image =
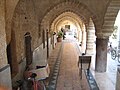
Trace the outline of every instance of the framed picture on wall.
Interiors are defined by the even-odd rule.
[[[66,30],[67,29],[70,29],[70,25],[65,25]]]

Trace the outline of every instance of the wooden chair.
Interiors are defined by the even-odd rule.
[[[79,56],[78,64],[79,70],[80,79],[82,79],[82,70],[87,70],[87,74],[89,74],[90,67],[91,61],[91,56],[87,56],[81,55],[83,56]]]

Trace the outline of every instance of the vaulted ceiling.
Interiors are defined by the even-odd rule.
[[[83,23],[86,25],[89,23],[90,17],[93,21],[95,26],[96,34],[98,38],[106,38],[113,32],[113,28],[116,17],[118,12],[120,8],[120,0],[91,0],[93,1],[89,0],[12,0],[14,1],[10,0],[6,2],[6,26],[7,42],[10,42],[11,38],[11,24],[13,19],[13,15],[20,10],[24,10],[29,14],[27,17],[30,17],[30,14],[32,14],[34,12],[35,17],[40,26],[40,29],[51,29],[51,26],[56,23],[54,22],[58,23],[60,20],[64,20],[68,18],[73,22],[75,23],[77,22],[80,26],[81,28],[81,23]],[[31,7],[32,8],[32,12],[31,12],[29,7]],[[16,10],[17,7],[22,8]],[[69,15],[67,14],[69,11]],[[65,16],[64,18],[62,17]],[[29,19],[31,18],[27,18]],[[31,20],[27,20],[29,21]],[[76,17],[73,17],[74,16]]]

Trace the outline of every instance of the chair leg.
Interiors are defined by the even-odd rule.
[[[87,74],[89,77],[89,69],[87,69]]]
[[[82,69],[80,67],[79,71],[80,79],[82,79]]]

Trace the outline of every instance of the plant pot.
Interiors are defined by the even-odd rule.
[[[62,37],[58,37],[57,40],[57,42],[62,42]]]

